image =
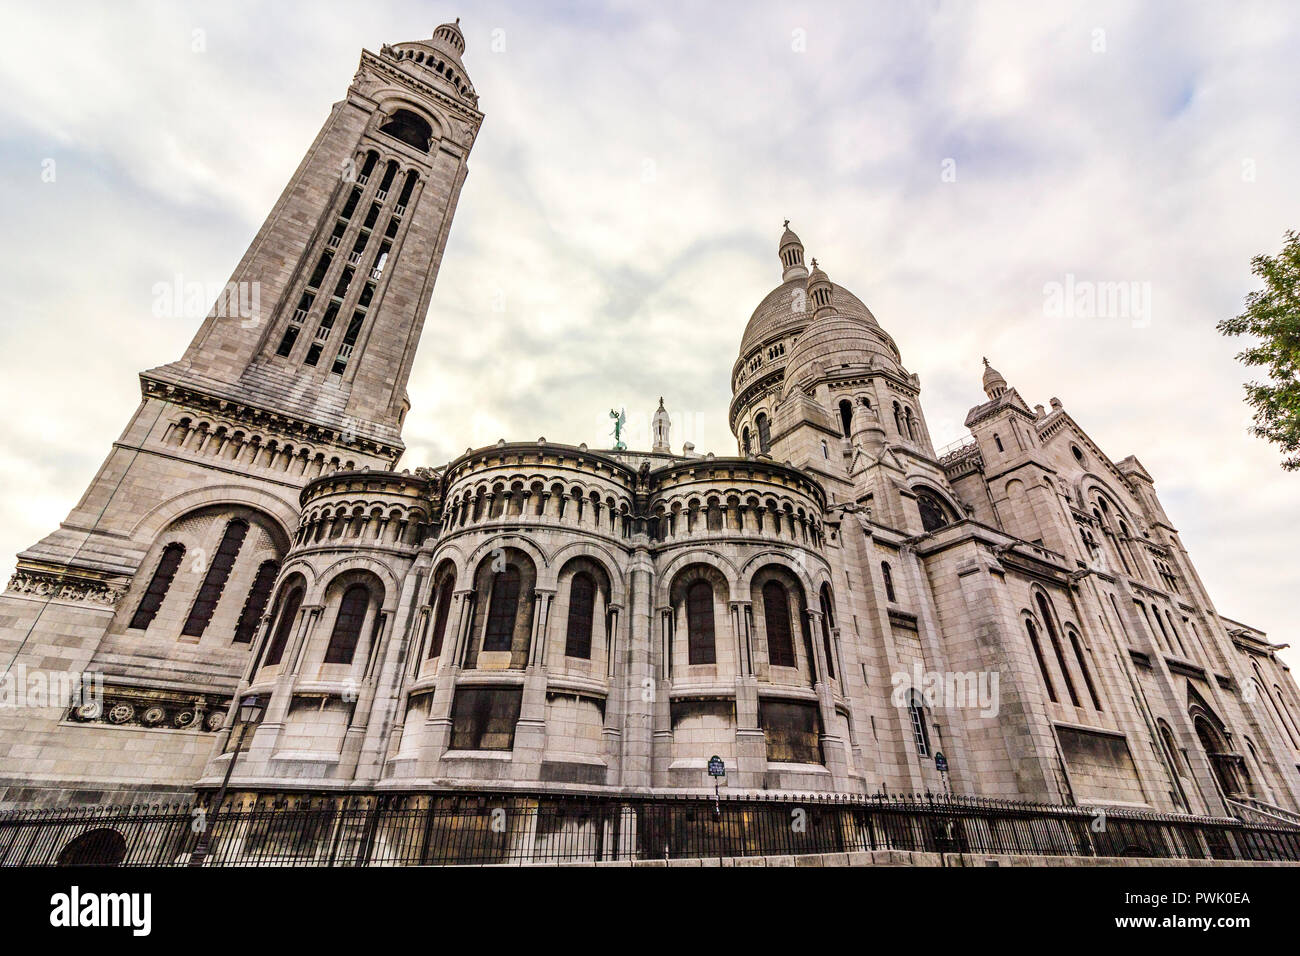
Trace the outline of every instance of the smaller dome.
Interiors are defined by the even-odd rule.
[[[434,47],[444,46],[453,51],[458,58],[465,53],[465,43],[464,36],[459,26],[459,17],[454,22],[441,24],[435,30],[432,38]]]
[[[880,328],[858,318],[833,312],[817,319],[806,328],[792,349],[786,366],[784,390],[787,395],[797,385],[823,377],[826,371],[843,367],[862,369],[873,367],[886,367],[898,369],[898,358],[890,341]]]
[[[983,387],[989,399],[995,399],[1004,393],[1008,387],[1007,382],[999,372],[991,366],[987,358],[983,358],[985,369],[983,376]]]
[[[827,274],[819,267],[815,257],[812,261],[813,268],[807,280],[807,298],[812,308],[815,319],[834,312],[833,295],[833,286]]]
[[[789,220],[784,220],[784,231],[779,242],[778,250],[783,269],[782,281],[785,282],[795,278],[806,278],[809,272],[804,264],[804,247],[797,234],[789,228]]]

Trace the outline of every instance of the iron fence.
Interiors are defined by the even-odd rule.
[[[196,804],[0,812],[0,866],[75,864],[142,866],[187,865],[200,832],[211,827],[207,866],[371,866],[516,864],[804,854],[883,850],[959,853],[1300,862],[1300,828],[1121,809],[1096,809],[914,794],[847,799],[775,797],[668,797],[531,794],[488,792],[442,792],[421,794],[312,797],[259,796],[228,804],[215,814]]]

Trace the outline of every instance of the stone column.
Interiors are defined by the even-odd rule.
[[[624,682],[625,665],[620,656],[627,641],[620,641],[620,604],[610,604],[607,609],[609,624],[609,635],[606,668],[606,679],[607,695],[602,733],[603,749],[609,770],[606,779],[612,782],[619,779],[619,764],[621,757],[625,701],[620,689]]]
[[[654,699],[657,688],[651,632],[651,604],[654,579],[652,560],[643,544],[630,556],[628,597],[629,603],[628,637],[624,657],[626,663],[621,690],[625,701],[623,746],[619,782],[624,787],[647,787],[651,785],[653,756],[652,747]]]
[[[516,780],[539,780],[546,740],[547,634],[550,602],[555,592],[547,589],[536,589],[534,595],[528,661],[524,679],[520,714],[516,727],[513,750],[512,775]]]
[[[750,601],[736,600],[729,603],[730,616],[740,654],[735,682],[736,693],[735,702],[736,723],[735,728],[736,786],[741,789],[761,789],[766,768],[766,740],[759,723],[758,706],[758,683],[754,673],[752,633],[752,609]]]

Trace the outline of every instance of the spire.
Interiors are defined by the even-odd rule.
[[[804,264],[804,247],[800,239],[789,227],[789,219],[783,222],[784,230],[779,243],[779,256],[783,269],[783,282],[796,278],[806,278],[809,272]]]
[[[652,419],[652,428],[653,442],[652,451],[659,453],[670,453],[669,432],[671,422],[664,405],[664,399],[660,397],[659,406]]]
[[[813,311],[814,319],[834,312],[832,301],[833,287],[826,273],[820,269],[815,258],[811,260],[812,272],[808,277],[806,286],[808,307]]]
[[[1006,381],[996,369],[992,368],[987,358],[983,358],[983,363],[985,367],[983,378],[983,387],[989,399],[996,399],[1006,392],[1008,386]]]

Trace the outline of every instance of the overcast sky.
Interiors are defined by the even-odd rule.
[[[608,445],[609,407],[626,406],[636,433],[663,394],[674,419],[673,446],[734,454],[726,419],[730,370],[748,314],[780,278],[775,245],[787,217],[831,277],[866,301],[917,374],[936,446],[961,438],[966,409],[982,400],[980,356],[987,355],[1032,406],[1056,396],[1114,461],[1135,453],[1150,472],[1220,611],[1300,645],[1296,606],[1300,476],[1282,473],[1274,449],[1249,435],[1236,344],[1214,332],[1251,289],[1250,256],[1279,250],[1285,229],[1300,227],[1300,13],[1290,4],[1087,3],[593,4],[374,2],[11,4],[0,43],[0,304],[0,566],[56,526],[86,487],[139,400],[137,371],[179,358],[202,314],[154,316],[154,284],[176,280],[223,284],[355,69],[361,48],[428,37],[436,24],[461,15],[468,70],[486,111],[411,383],[404,466],[433,465],[500,438]],[[1052,315],[1045,286],[1121,281],[1152,297],[1146,315]]]

